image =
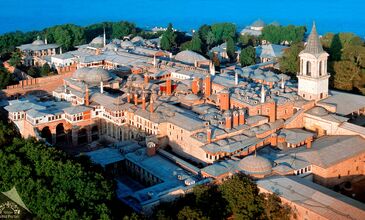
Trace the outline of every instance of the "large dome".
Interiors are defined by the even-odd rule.
[[[251,155],[244,158],[239,162],[238,167],[240,169],[246,174],[251,175],[267,175],[271,173],[272,167],[272,166],[269,160],[265,158],[264,157]]]
[[[101,82],[101,81],[106,82],[110,81],[112,78],[111,74],[106,70],[101,68],[80,68],[75,71],[73,75],[73,78],[78,80],[83,81],[88,84],[95,85],[96,85]]]
[[[184,63],[191,64],[195,64],[195,61],[203,61],[208,60],[205,57],[195,52],[187,50],[180,52],[175,56],[175,60],[177,60]]]

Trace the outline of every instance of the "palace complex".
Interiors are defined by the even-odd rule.
[[[270,70],[276,63],[275,55],[286,48],[278,46],[262,46],[258,58],[262,63],[247,67],[230,66],[217,71],[211,61],[193,51],[183,51],[174,56],[169,52],[160,50],[156,40],[145,40],[140,37],[130,39],[107,41],[106,36],[94,38],[91,43],[79,46],[77,50],[64,53],[54,51],[60,47],[38,40],[29,45],[23,45],[18,48],[28,53],[24,59],[25,64],[34,65],[35,60],[28,57],[39,54],[40,63],[47,62],[64,76],[50,95],[30,95],[8,101],[5,107],[10,119],[24,137],[35,137],[48,143],[70,148],[89,145],[89,152],[85,153],[94,161],[116,176],[118,183],[118,197],[137,211],[148,213],[156,204],[187,192],[195,185],[214,181],[220,182],[238,172],[242,172],[257,180],[259,188],[265,192],[275,192],[291,206],[299,219],[365,219],[365,205],[328,188],[342,189],[345,182],[356,183],[365,175],[365,128],[356,121],[365,114],[365,97],[336,91],[329,90],[329,74],[327,70],[327,54],[322,47],[314,24],[304,49],[300,54],[300,70],[295,81],[285,74],[277,74]],[[260,32],[260,23],[248,28],[252,32]],[[43,85],[32,82],[21,87],[33,86],[39,90]]]

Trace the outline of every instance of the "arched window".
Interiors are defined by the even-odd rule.
[[[320,61],[319,64],[319,76],[322,76],[323,73],[322,68],[323,68],[322,65],[322,61]]]
[[[307,76],[311,76],[311,65],[310,61],[307,61],[306,66],[306,74]]]

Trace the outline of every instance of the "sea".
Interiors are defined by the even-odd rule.
[[[364,38],[365,34],[365,0],[247,0],[130,0],[6,0],[0,0],[0,34],[18,30],[22,31],[41,30],[46,27],[59,24],[72,23],[82,26],[104,21],[116,21],[125,20],[133,22],[139,27],[149,29],[158,26],[165,27],[170,21],[178,30],[189,31],[197,29],[200,25],[221,22],[233,22],[240,29],[260,18],[267,24],[276,21],[283,25],[306,25],[308,30],[314,20],[317,25],[318,33],[323,34],[329,32],[353,32]]]

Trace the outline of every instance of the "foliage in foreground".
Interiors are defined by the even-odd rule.
[[[290,206],[282,204],[280,198],[274,194],[266,194],[260,193],[255,183],[254,183],[245,176],[240,174],[238,174],[219,185],[208,185],[198,186],[194,188],[193,192],[173,202],[160,205],[156,210],[154,217],[154,219],[177,219],[181,220],[216,219],[225,219],[229,218],[238,219],[262,219],[283,220],[290,219],[291,213]]]
[[[0,122],[0,192],[9,191],[15,185],[24,202],[36,217],[42,219],[109,219],[111,214],[110,203],[114,197],[114,193],[113,184],[104,178],[101,173],[88,171],[79,163],[73,160],[60,151],[31,139],[25,140],[17,137],[12,139],[15,133],[12,129]]]

